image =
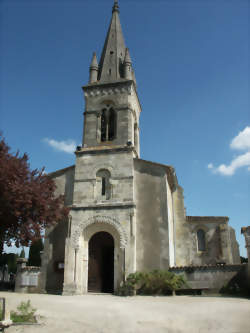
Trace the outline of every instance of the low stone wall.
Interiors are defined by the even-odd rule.
[[[40,267],[28,266],[26,266],[27,260],[28,259],[20,258],[17,261],[17,272],[15,284],[15,292],[24,293],[40,293],[41,291],[41,274]]]
[[[219,292],[222,287],[226,285],[230,281],[238,275],[243,284],[245,283],[245,277],[246,265],[242,264],[237,265],[216,265],[196,266],[174,267],[170,268],[170,272],[171,271],[177,274],[183,274],[187,282],[190,289],[206,290],[210,292]]]

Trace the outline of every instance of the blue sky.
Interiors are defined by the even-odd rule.
[[[166,0],[162,1],[136,0],[120,0],[120,16],[126,43],[130,50],[138,85],[138,91],[143,109],[140,122],[141,148],[141,158],[174,166],[180,184],[184,189],[185,203],[187,215],[210,216],[230,216],[230,225],[235,228],[242,255],[246,255],[243,238],[240,234],[240,228],[250,224],[250,191],[249,187],[250,163],[250,137],[248,48],[248,0]],[[88,73],[92,52],[96,51],[99,59],[111,16],[112,0],[1,0],[0,4],[0,45],[1,49],[0,64],[0,126],[8,143],[14,151],[18,150],[29,153],[31,168],[45,168],[49,172],[74,164],[73,146],[80,143],[82,139],[84,102],[81,87],[88,82]]]

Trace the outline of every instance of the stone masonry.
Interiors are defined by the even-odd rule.
[[[167,270],[171,267],[193,265],[230,264],[239,263],[239,252],[233,229],[228,225],[229,217],[186,216],[184,205],[183,190],[179,184],[173,167],[144,160],[140,158],[139,126],[141,110],[134,71],[128,49],[125,44],[120,23],[118,4],[115,0],[112,10],[112,17],[99,63],[95,52],[91,61],[89,81],[83,88],[85,103],[83,138],[82,145],[76,148],[76,165],[50,173],[57,186],[57,194],[65,194],[65,203],[70,209],[69,219],[46,231],[42,268],[42,288],[44,292],[62,293],[66,295],[84,294],[91,290],[99,292],[114,291],[119,287],[129,273],[157,269]]]

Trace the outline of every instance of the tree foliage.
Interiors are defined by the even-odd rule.
[[[68,214],[68,208],[64,207],[64,201],[63,196],[56,197],[55,192],[56,186],[54,182],[48,175],[44,174],[44,169],[40,170],[31,170],[28,161],[28,155],[24,153],[21,157],[18,151],[15,155],[10,153],[10,149],[0,133],[0,253],[2,253],[4,244],[10,246],[13,242],[17,247],[22,246],[28,246],[32,240],[41,238],[41,232],[44,228],[52,225],[65,218]]]
[[[16,260],[18,258],[18,254],[14,253],[2,253],[4,254],[0,255],[0,267],[1,267],[7,264],[8,266],[8,271],[9,273],[13,273],[15,274],[17,269],[17,265]]]

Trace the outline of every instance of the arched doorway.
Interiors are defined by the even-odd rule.
[[[89,241],[89,250],[88,273],[88,292],[104,292],[108,293],[113,292],[114,288],[114,239],[109,233],[105,232],[99,232],[94,234]]]

